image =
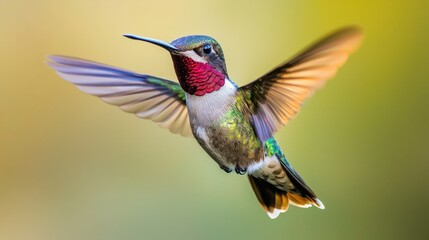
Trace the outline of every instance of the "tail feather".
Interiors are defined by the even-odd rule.
[[[299,207],[303,208],[307,208],[313,206],[313,205],[321,209],[324,209],[324,205],[317,197],[303,196],[297,193],[292,192],[293,190],[288,191],[280,190],[275,186],[269,183],[262,179],[249,175],[248,178],[258,200],[263,208],[271,219],[277,218],[279,214],[287,211],[289,207],[289,204]]]
[[[263,208],[271,219],[275,218],[282,212],[287,212],[289,205],[289,200],[285,192],[278,189],[274,186],[263,180],[249,175],[249,180],[258,200]]]
[[[270,218],[274,219],[281,213],[287,211],[290,204],[304,208],[315,206],[324,210],[324,206],[311,189],[307,186],[303,180],[288,162],[278,146],[276,141],[272,138],[266,142],[266,149],[267,156],[260,165],[251,172],[249,172],[249,180],[252,187],[258,200]]]
[[[297,206],[297,207],[306,208],[310,207],[313,205],[319,208],[320,209],[324,209],[324,205],[323,204],[318,198],[314,198],[304,197],[294,193],[290,192],[288,192],[287,195],[291,204]]]

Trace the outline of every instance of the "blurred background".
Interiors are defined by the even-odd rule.
[[[0,0],[0,60],[2,76],[0,86],[0,239],[229,239],[407,239],[427,237],[429,186],[429,99],[428,1],[283,1],[152,1],[136,0],[52,1]],[[350,24],[361,26],[366,36],[364,43],[327,86],[307,102],[299,115],[276,135],[290,162],[317,194],[326,206],[326,210],[292,208],[275,220],[269,219],[257,202],[246,177],[224,174],[193,139],[174,135],[150,121],[140,119],[79,91],[69,83],[59,78],[45,63],[46,55],[53,54],[76,56],[170,79],[176,79],[170,57],[166,51],[153,45],[124,38],[121,34],[132,33],[168,41],[188,34],[205,34],[216,38],[223,47],[230,76],[240,85],[250,82],[331,31]]]

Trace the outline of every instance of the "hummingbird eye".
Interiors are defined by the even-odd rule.
[[[203,46],[203,52],[208,55],[209,54],[211,53],[212,49],[211,45],[209,44],[207,44]]]

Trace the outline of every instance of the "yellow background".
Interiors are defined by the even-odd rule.
[[[330,1],[164,1],[122,0],[24,1],[0,0],[0,208],[0,239],[320,239],[421,239],[428,236],[429,164],[429,73],[429,28],[428,1]],[[120,36],[127,32],[169,41],[188,34],[203,34],[212,36],[220,42],[225,54],[230,77],[240,85],[250,82],[330,31],[349,24],[361,26],[365,32],[365,42],[327,86],[306,103],[301,113],[276,136],[291,163],[324,202],[327,210],[291,208],[275,220],[270,220],[260,207],[245,177],[225,174],[193,140],[174,135],[150,122],[125,113],[81,92],[55,74],[44,62],[48,54],[60,54],[80,57],[175,80],[171,59],[165,50],[147,43],[132,41]]]

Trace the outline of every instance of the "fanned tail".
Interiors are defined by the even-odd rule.
[[[249,180],[258,200],[263,208],[271,219],[276,218],[279,214],[288,210],[289,204],[289,200],[286,192],[279,189],[267,182],[261,179],[249,175]]]
[[[290,204],[303,208],[307,208],[313,205],[321,209],[325,209],[323,203],[316,197],[312,197],[308,195],[302,195],[293,191],[293,190],[288,191],[284,191],[279,189],[275,186],[269,183],[262,179],[249,175],[249,180],[258,200],[263,208],[271,219],[277,218],[279,214],[287,211]]]
[[[311,189],[307,186],[303,180],[287,161],[274,138],[270,138],[265,144],[265,149],[267,156],[259,166],[249,173],[249,180],[258,200],[270,218],[275,219],[280,213],[288,211],[289,204],[304,208],[315,206],[324,210],[324,206]]]

